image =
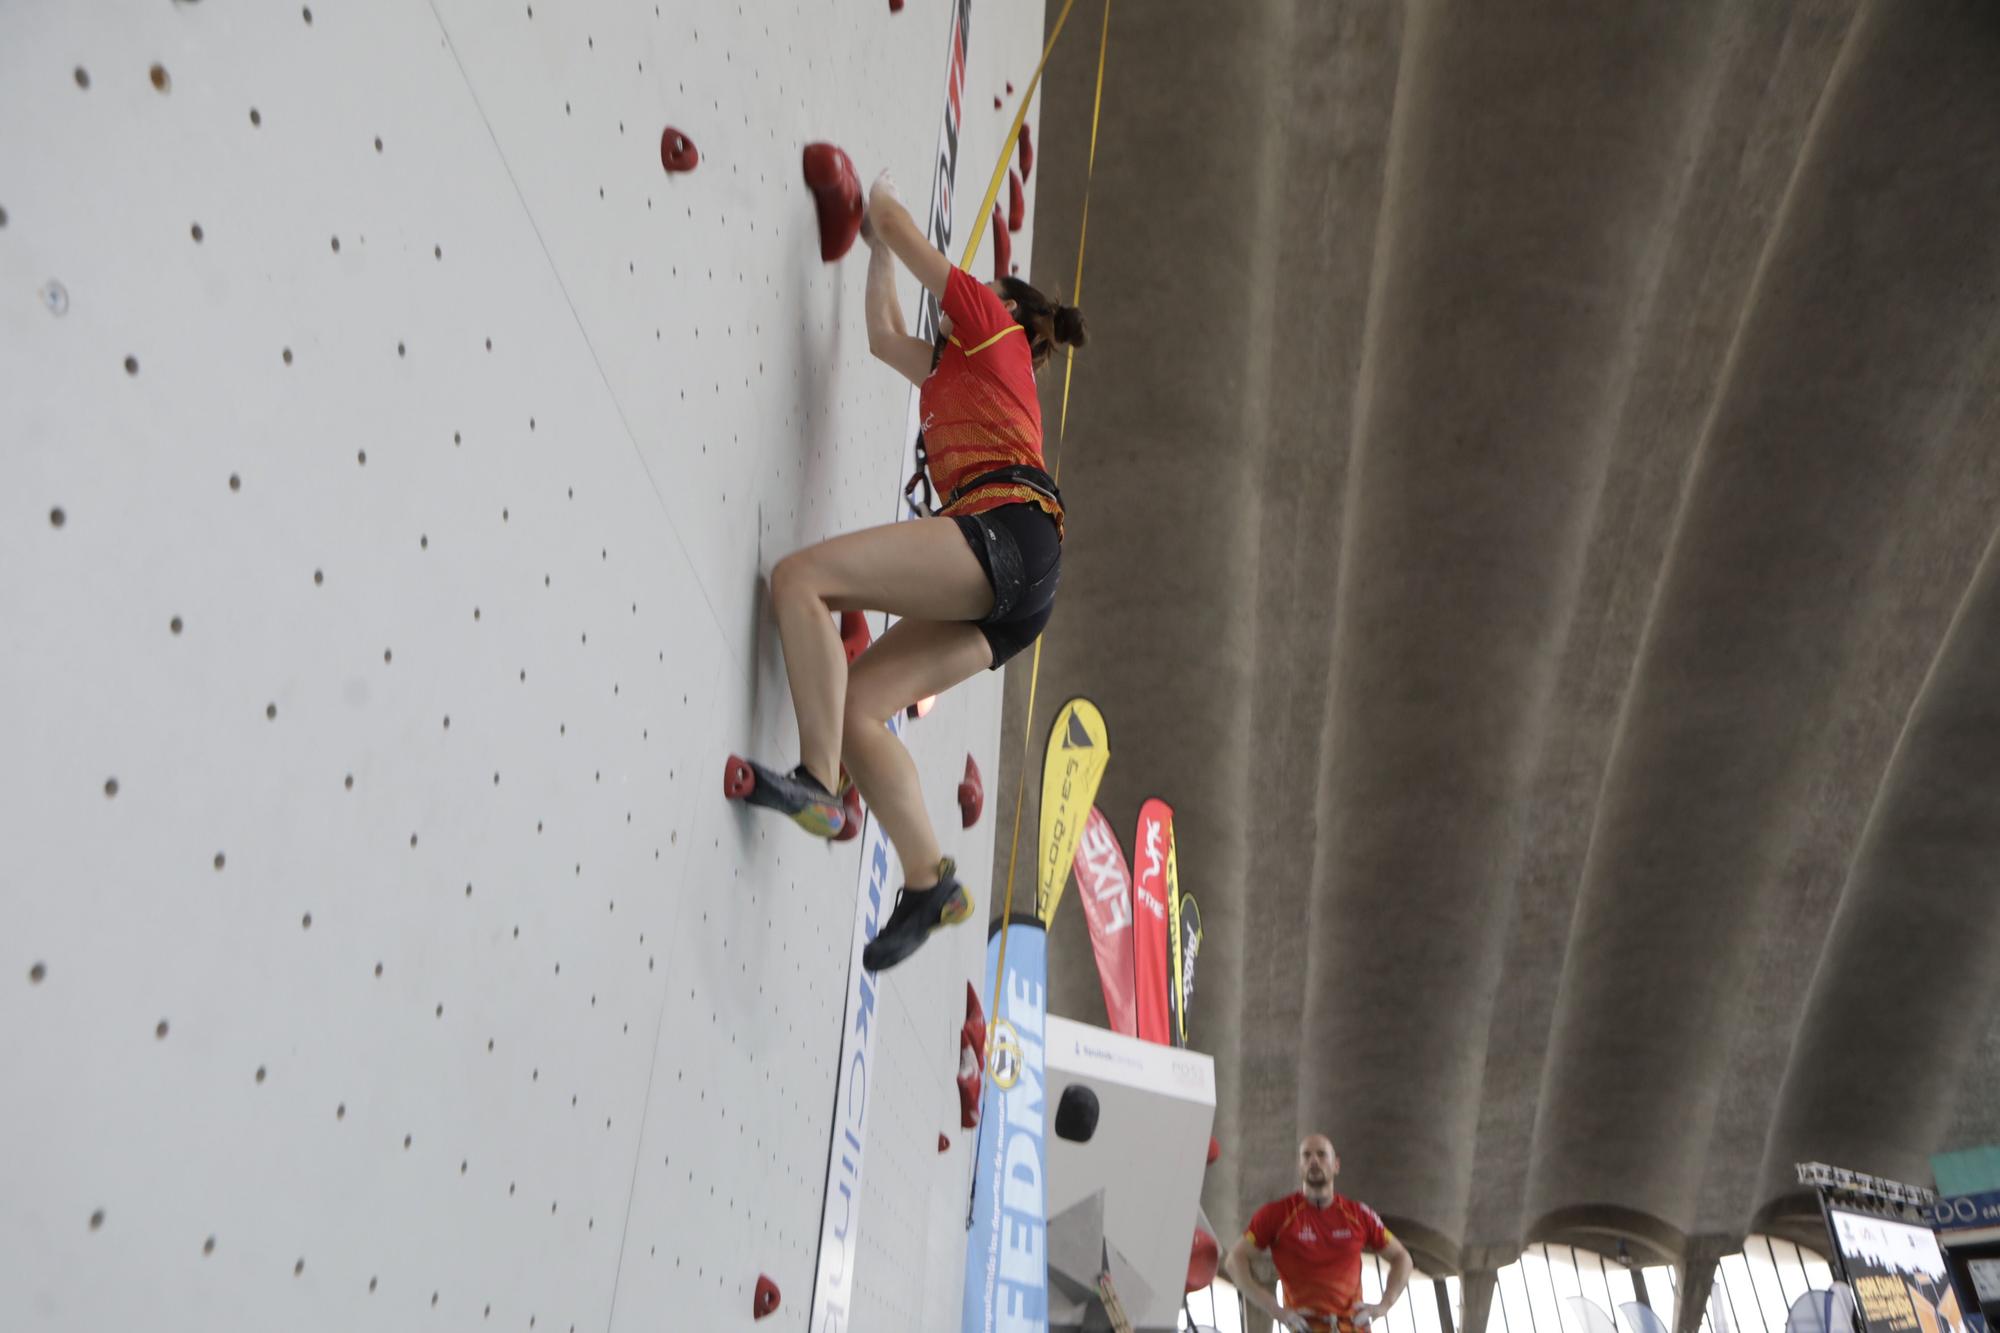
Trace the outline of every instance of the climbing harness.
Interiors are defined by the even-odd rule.
[[[1061,495],[1053,476],[1041,468],[1030,464],[1013,464],[974,477],[960,484],[938,506],[928,475],[928,455],[920,432],[917,445],[918,468],[905,486],[905,499],[912,512],[922,517],[931,517],[950,508],[975,491],[994,485],[1015,485],[1024,486],[1051,500],[1060,511],[1062,507]],[[915,495],[920,487],[923,493],[921,500]]]

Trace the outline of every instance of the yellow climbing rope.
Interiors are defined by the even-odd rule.
[[[1011,920],[1025,792],[1025,777],[1032,761],[1034,721],[1042,642],[1038,637],[1033,650],[1021,765],[1017,780],[1014,817],[1001,922],[1002,926],[988,1024],[988,1045],[1002,1015],[1005,999],[1003,984],[1007,945],[1007,924]],[[1028,107],[1075,0],[1066,0],[1014,119],[965,252],[964,263],[969,264],[983,234],[985,221],[991,212]],[[1099,50],[1076,267],[1070,302],[1080,304],[1087,233],[1090,191],[1098,136],[1107,48],[1111,0],[1105,0]],[[1049,458],[1051,475],[1059,482],[1073,372],[1075,348],[1065,348],[1066,353],[1057,445]]]

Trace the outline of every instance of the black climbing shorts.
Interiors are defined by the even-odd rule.
[[[999,668],[1040,636],[1051,614],[1059,578],[1061,543],[1054,519],[1035,504],[1012,503],[977,514],[952,516],[982,565],[994,593],[994,607],[978,624],[990,646],[993,670]]]

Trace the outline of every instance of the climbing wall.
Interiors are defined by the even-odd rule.
[[[947,4],[675,4],[617,0],[315,0],[308,6],[220,0],[14,0],[0,14],[0,1024],[0,1328],[30,1330],[747,1328],[760,1272],[784,1293],[766,1327],[805,1327],[816,1259],[863,843],[824,845],[720,797],[729,750],[791,760],[792,716],[762,580],[797,545],[895,515],[910,391],[866,356],[860,258],[823,266],[798,154],[812,138],[842,143],[865,177],[888,166],[918,212],[928,200],[945,83]],[[970,1149],[957,1127],[956,1032],[985,941],[965,926],[880,981],[853,1285],[854,1328],[944,1329],[957,1303]],[[957,191],[963,238],[1042,38],[1041,6],[991,5],[973,11]],[[967,752],[997,773],[998,678],[965,686],[905,730],[947,845],[967,867],[988,867],[1000,802],[961,834],[954,795]],[[658,146],[669,124],[696,142],[700,167],[668,176]]]

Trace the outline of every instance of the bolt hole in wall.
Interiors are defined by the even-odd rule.
[[[0,951],[12,952],[17,1002],[0,1008],[11,1077],[48,1089],[8,1131],[33,1144],[0,1222],[4,1252],[38,1257],[6,1299],[62,1328],[395,1327],[419,1313],[502,1328],[737,1327],[761,1272],[802,1322],[811,1303],[862,843],[823,846],[722,800],[712,768],[731,749],[789,752],[792,720],[761,582],[786,550],[895,516],[910,391],[866,355],[858,261],[822,264],[799,148],[833,138],[921,205],[937,144],[950,7],[522,5],[243,7],[182,0],[110,15],[94,6],[0,7],[0,284],[11,431],[0,464],[0,599],[21,647],[2,661]],[[966,1155],[934,1152],[956,1065],[944,997],[978,975],[984,942],[963,931],[914,959],[877,993],[883,1078],[868,1132],[852,1310],[856,1324],[933,1326],[955,1308]],[[906,734],[940,812],[969,750],[995,772],[999,680],[973,681]],[[966,76],[982,88],[1024,76],[1040,51],[1042,14],[1030,7],[981,12]],[[978,100],[960,128],[957,216],[962,237],[1009,123]],[[960,865],[990,864],[991,822],[965,837],[946,819]],[[652,142],[670,124],[682,138],[669,171]],[[672,1144],[728,1145],[682,1161]]]

